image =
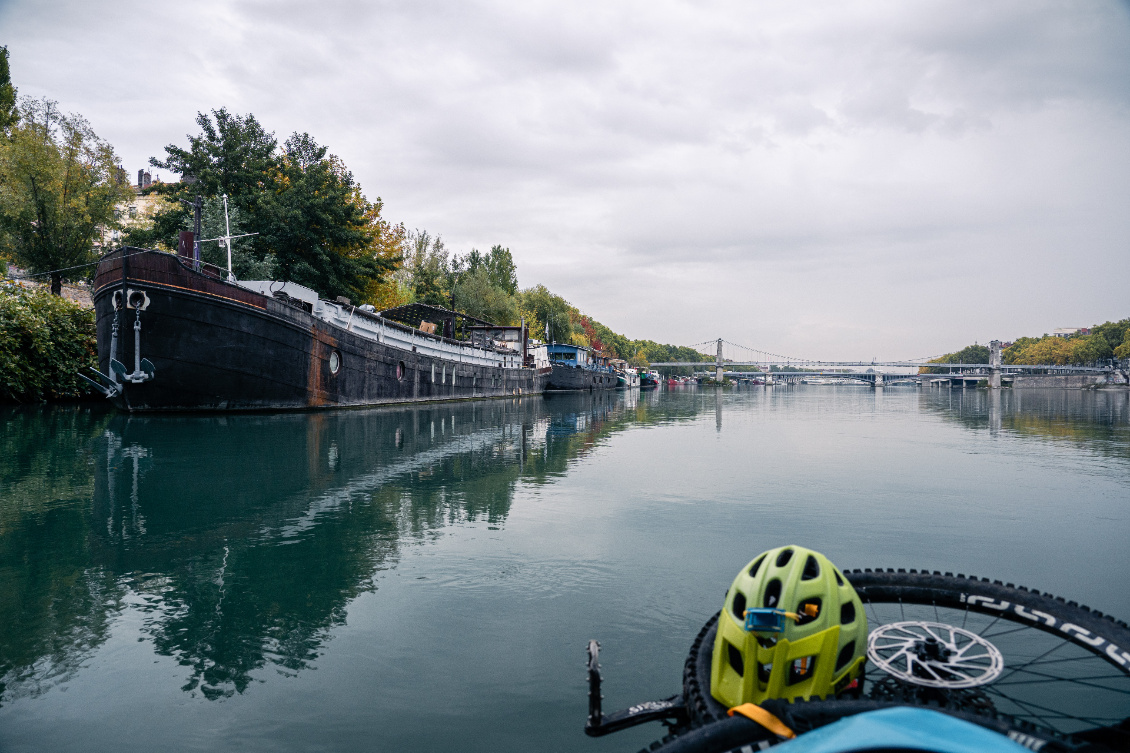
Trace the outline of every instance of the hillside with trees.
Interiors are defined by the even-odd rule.
[[[1046,334],[1039,337],[1020,337],[1001,353],[1004,365],[1094,365],[1110,359],[1130,359],[1130,317],[1116,322],[1109,322],[1091,327],[1089,334],[1078,333],[1065,337]],[[928,363],[949,364],[984,364],[989,362],[989,348],[984,345],[974,344],[956,352],[929,361]],[[942,370],[923,367],[921,373],[930,373]]]

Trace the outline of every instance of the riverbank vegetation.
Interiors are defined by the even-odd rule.
[[[1130,358],[1130,317],[1116,322],[1107,322],[1090,328],[1090,334],[1075,334],[1065,338],[1046,334],[1041,337],[1019,337],[1003,354],[1005,364],[1036,364],[1081,365],[1091,364],[1112,358],[1121,359]]]
[[[48,288],[0,281],[0,402],[22,403],[79,398],[89,393],[78,375],[81,369],[95,366],[96,347],[93,311],[49,292]]]
[[[1002,351],[1002,360],[1005,365],[1093,365],[1112,359],[1130,359],[1130,317],[1114,322],[1109,322],[1091,327],[1088,333],[1079,332],[1066,337],[1047,334],[1037,337],[1020,337]],[[974,344],[956,352],[928,361],[937,364],[988,364],[990,355],[989,348],[984,345]],[[923,366],[920,373],[935,373],[943,370]]]

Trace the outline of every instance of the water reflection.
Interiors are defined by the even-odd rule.
[[[755,407],[823,411],[833,404],[918,412],[989,435],[1085,443],[1101,452],[1130,459],[1130,396],[1126,392],[939,390],[833,388],[706,390],[569,395],[410,408],[279,415],[127,417],[77,408],[7,410],[1,413],[3,459],[0,474],[0,703],[42,692],[78,672],[84,660],[109,639],[118,617],[128,611],[142,615],[142,632],[156,652],[183,665],[182,690],[212,700],[243,692],[268,668],[298,674],[316,662],[356,596],[373,589],[380,572],[396,567],[405,547],[429,541],[447,527],[469,524],[504,527],[519,484],[550,484],[627,427],[697,421],[722,434],[724,413],[733,410],[727,426],[757,420]]]
[[[1043,440],[1066,441],[1087,445],[1094,452],[1130,459],[1130,392],[1123,390],[1075,390],[1009,389],[994,391],[982,389],[925,389],[920,392],[919,403],[921,409],[976,430],[988,430],[993,437],[1005,435]]]
[[[245,691],[257,670],[269,664],[286,673],[300,672],[315,660],[333,628],[343,622],[349,602],[374,586],[374,575],[395,565],[401,548],[448,526],[479,521],[496,528],[506,521],[517,482],[545,483],[618,430],[634,423],[688,417],[695,411],[675,410],[668,416],[631,393],[495,401],[405,409],[274,415],[128,417],[81,410],[15,410],[3,414],[5,452],[0,537],[0,701],[37,693],[72,674],[93,649],[105,641],[114,618],[128,605],[144,614],[143,631],[159,654],[174,657],[187,668],[183,691],[214,699]]]

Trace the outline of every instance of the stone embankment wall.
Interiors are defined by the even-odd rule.
[[[1104,374],[1083,374],[1081,375],[1017,375],[1013,382],[1013,388],[1050,388],[1073,389],[1087,389],[1108,383]]]

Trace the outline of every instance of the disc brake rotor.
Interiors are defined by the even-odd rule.
[[[905,621],[882,625],[871,632],[868,639],[867,656],[876,666],[901,681],[927,687],[952,689],[976,687],[990,683],[1000,675],[1004,667],[1002,654],[993,644],[973,632],[937,622]]]

